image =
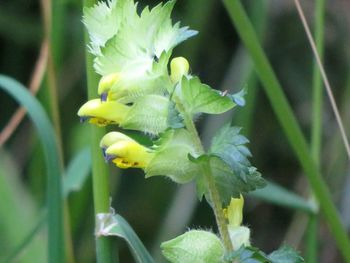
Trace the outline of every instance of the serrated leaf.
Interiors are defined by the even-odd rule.
[[[277,250],[273,252],[268,256],[272,263],[300,263],[305,262],[303,258],[301,257],[299,253],[292,248],[288,246],[283,246]]]
[[[188,30],[186,27],[180,29],[179,24],[172,25],[170,15],[174,5],[175,1],[169,1],[163,5],[160,4],[150,10],[147,6],[141,13],[139,17],[136,12],[136,8],[130,4],[131,0],[125,0],[127,8],[122,9],[122,20],[117,34],[106,43],[104,48],[101,49],[101,55],[96,58],[94,66],[97,72],[102,75],[109,74],[115,72],[119,72],[128,78],[135,76],[141,76],[152,70],[153,61],[159,59],[163,52],[169,53],[178,44],[191,36],[195,35],[195,31]]]
[[[174,129],[183,128],[184,126],[183,119],[179,112],[178,112],[176,108],[176,104],[172,101],[170,101],[169,106],[167,122],[169,127]]]
[[[225,260],[230,261],[238,260],[239,262],[250,263],[272,263],[265,253],[261,251],[257,248],[248,246],[241,246],[240,248],[232,252],[225,255]]]
[[[127,116],[120,125],[122,127],[128,129],[137,130],[148,133],[157,135],[165,130],[168,126],[167,122],[169,101],[166,97],[157,95],[147,95],[149,96],[144,96],[137,99],[130,109]]]
[[[248,170],[252,167],[248,159],[251,155],[249,149],[245,146],[249,141],[247,138],[240,134],[241,128],[237,127],[232,127],[228,124],[220,129],[216,134],[213,139],[209,151],[210,154],[217,156],[229,165],[235,174],[245,180],[245,175],[249,174],[253,173]]]
[[[213,178],[224,206],[228,206],[232,197],[239,198],[241,193],[247,193],[263,187],[266,185],[265,180],[261,177],[260,173],[256,171],[256,168],[252,167],[248,168],[248,173],[243,175],[239,176],[233,172],[231,168],[222,160],[218,157],[214,155],[202,155],[197,158],[191,157],[189,156],[191,161],[199,164],[205,162],[209,162]],[[208,194],[207,184],[202,174],[196,178],[197,197],[201,200],[203,195],[205,195],[208,202],[212,204]]]
[[[104,47],[107,41],[117,34],[119,30],[122,21],[128,18],[131,14],[136,13],[136,7],[133,1],[115,0],[110,0],[105,2],[99,2],[92,7],[88,8],[84,8],[83,22],[87,29],[89,35],[90,41],[89,49],[91,53],[97,56],[101,54],[101,47]]]
[[[239,175],[233,172],[231,168],[221,159],[214,156],[210,159],[210,165],[216,186],[217,186],[221,199],[225,207],[229,204],[231,197],[238,198],[241,193],[247,193],[263,187],[266,185],[265,180],[261,176],[259,172],[253,167],[249,168],[246,173]]]
[[[190,79],[184,77],[181,82],[181,89],[183,98],[185,102],[186,108],[192,115],[199,113],[218,114],[225,112],[233,108],[235,104],[230,98],[221,95],[216,91],[209,86],[205,84],[201,83],[198,77],[194,77]]]
[[[182,129],[178,129],[174,130],[170,130],[164,134],[163,133],[162,138],[157,142],[162,144],[155,148],[156,154],[149,164],[146,168],[146,177],[157,176],[166,176],[170,178],[174,181],[178,183],[186,183],[192,180],[196,176],[200,173],[197,165],[191,162],[188,158],[188,154],[196,155],[196,151],[190,136],[186,130]]]

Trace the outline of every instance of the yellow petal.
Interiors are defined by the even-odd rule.
[[[231,227],[237,227],[241,225],[243,217],[243,212],[244,200],[242,195],[240,195],[240,198],[231,198],[230,204],[229,205],[224,211],[228,220],[230,228]]]
[[[113,144],[122,141],[134,141],[133,139],[126,135],[122,133],[113,131],[114,132],[110,132],[105,135],[104,136],[101,140],[100,143],[100,147],[105,148],[107,148]]]
[[[116,157],[113,161],[118,167],[123,168],[135,167],[136,168],[145,168],[149,163],[155,154],[149,149],[143,146],[137,142],[132,140],[133,141],[127,140],[122,140],[124,141],[119,141],[113,144],[106,149],[106,156],[114,156]]]
[[[122,122],[126,117],[129,110],[129,106],[113,101],[109,101],[103,102],[99,99],[94,99],[87,102],[80,108],[78,112],[78,116],[83,117],[90,119],[90,122],[100,125],[106,125],[104,124],[114,123],[118,124]]]
[[[170,64],[171,74],[171,80],[174,82],[178,82],[181,80],[183,76],[188,74],[189,68],[189,64],[187,60],[183,57],[177,57],[173,59],[172,59]]]
[[[98,94],[100,95],[107,92],[117,83],[118,83],[121,78],[121,74],[119,73],[113,73],[102,77],[99,82],[98,89]]]

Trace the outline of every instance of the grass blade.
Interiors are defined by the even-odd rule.
[[[48,250],[49,262],[54,263],[62,263],[64,256],[63,229],[62,199],[61,178],[61,171],[57,144],[53,128],[45,112],[40,104],[28,91],[23,85],[9,77],[0,74],[0,88],[10,95],[22,106],[27,110],[29,115],[36,127],[44,150],[48,178],[47,179],[47,194],[48,216],[48,242],[49,246]]]
[[[314,205],[298,195],[276,184],[271,182],[267,182],[267,187],[257,190],[248,194],[250,196],[278,205],[291,208],[313,214],[317,212],[317,208]]]
[[[117,236],[124,239],[128,244],[131,251],[136,262],[141,263],[154,263],[153,259],[135,232],[129,224],[124,218],[117,214],[115,215],[110,213],[106,214],[102,213],[97,215],[96,234],[98,236]]]
[[[275,113],[297,157],[303,168],[316,197],[320,203],[321,209],[329,226],[329,228],[336,241],[337,245],[346,261],[350,263],[350,243],[345,230],[342,224],[337,210],[332,201],[330,193],[326,184],[320,174],[310,154],[307,144],[295,117],[278,80],[260,44],[257,36],[250,22],[240,1],[238,0],[224,0],[224,3],[233,23],[237,30],[240,37],[251,56],[253,60],[257,74],[261,81]]]
[[[78,153],[72,160],[69,164],[66,170],[65,176],[63,182],[63,197],[67,197],[70,192],[80,190],[83,184],[87,178],[91,171],[91,154],[90,149],[86,148]]]

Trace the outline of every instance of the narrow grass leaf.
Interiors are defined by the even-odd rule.
[[[279,185],[272,182],[267,182],[266,187],[254,191],[249,193],[250,196],[281,206],[290,208],[303,211],[309,213],[313,214],[317,212],[317,207],[303,198]]]
[[[47,182],[47,194],[48,216],[48,231],[49,257],[48,261],[52,263],[62,263],[64,258],[63,231],[62,198],[61,179],[61,170],[57,144],[55,134],[52,126],[45,112],[40,104],[28,91],[24,86],[12,78],[0,74],[0,88],[10,95],[22,106],[27,110],[29,115],[36,127],[42,144],[45,156],[47,173],[48,177]]]
[[[153,259],[135,232],[129,224],[124,218],[117,214],[106,214],[102,213],[97,215],[96,230],[96,236],[117,236],[125,240],[129,246],[129,247],[136,262],[141,263],[154,263]]]
[[[239,0],[225,0],[223,1],[233,23],[242,41],[252,58],[258,76],[261,81],[275,113],[297,157],[303,168],[315,195],[320,203],[320,206],[331,231],[342,254],[347,261],[350,262],[350,243],[347,235],[336,208],[332,201],[332,197],[326,184],[313,161],[305,139],[278,80],[269,62],[265,53],[262,48],[252,25],[241,3]]]
[[[67,197],[70,192],[77,191],[81,189],[85,181],[88,177],[91,171],[91,153],[89,148],[85,148],[80,151],[77,155],[73,157],[66,170],[65,176],[63,182],[63,197]]]

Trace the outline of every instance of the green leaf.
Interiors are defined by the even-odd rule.
[[[137,235],[129,224],[124,218],[117,214],[99,213],[101,214],[97,214],[96,225],[96,237],[103,236],[117,236],[125,240],[129,247],[136,262],[141,263],[155,263],[147,250]]]
[[[185,129],[177,129],[175,130],[169,130],[162,135],[155,148],[156,152],[155,156],[146,168],[146,178],[153,176],[166,176],[178,183],[186,183],[192,180],[196,176],[200,174],[200,171],[197,165],[188,159],[188,154],[197,155],[191,137]]]
[[[222,262],[224,251],[223,245],[220,239],[213,233],[208,231],[198,230],[190,230],[183,234],[174,238],[174,239],[164,242],[161,245],[163,255],[172,263],[191,263],[195,262],[210,263],[217,263]]]
[[[266,183],[257,170],[253,167],[249,167],[246,173],[238,175],[232,171],[232,170],[224,161],[217,157],[213,156],[210,160],[210,165],[216,186],[217,186],[221,199],[225,207],[229,204],[231,197],[239,198],[240,193],[247,193],[255,190],[259,188],[265,187]],[[207,192],[203,193],[207,195]]]
[[[135,6],[131,6],[132,0],[125,0],[127,8],[121,9],[122,14],[117,13],[122,17],[121,25],[116,35],[108,41],[102,49],[102,55],[98,56],[95,61],[95,68],[99,74],[104,75],[115,72],[120,72],[128,78],[132,78],[132,76],[140,76],[151,70],[153,61],[159,59],[163,52],[169,53],[177,45],[198,32],[190,30],[186,27],[180,28],[178,23],[173,26],[170,17],[175,1],[169,1],[163,5],[159,4],[151,10],[147,7],[142,11],[140,16],[137,15]]]
[[[168,113],[168,117],[167,122],[169,127],[175,129],[183,128],[184,126],[183,119],[180,114],[177,110],[176,108],[176,104],[172,101],[170,101],[169,106]]]
[[[251,157],[251,153],[245,145],[250,141],[247,138],[240,134],[241,128],[237,127],[232,127],[228,124],[222,127],[216,134],[212,140],[211,146],[209,150],[210,154],[216,155],[228,164],[236,174],[240,176],[242,173],[246,173],[251,165],[247,157]]]
[[[147,95],[137,99],[130,109],[127,116],[120,125],[124,128],[128,129],[137,130],[148,133],[156,135],[168,128],[168,117],[169,101],[166,97],[157,95]]]
[[[47,181],[47,186],[48,226],[49,262],[55,263],[59,263],[63,262],[64,253],[63,236],[63,205],[61,181],[61,168],[56,138],[55,133],[46,113],[40,104],[25,87],[18,82],[4,75],[0,75],[0,88],[9,94],[22,106],[27,110],[29,115],[37,129],[44,151],[48,178]]]
[[[225,260],[232,262],[233,261],[238,260],[239,262],[250,263],[272,263],[270,259],[267,257],[265,253],[261,251],[258,248],[247,246],[248,247],[242,246],[239,249],[229,253],[225,256]]]
[[[284,246],[268,255],[268,256],[262,251],[257,248],[249,246],[248,247],[242,246],[237,250],[229,253],[225,256],[225,260],[230,261],[239,260],[239,262],[250,263],[300,263],[304,262],[303,258],[293,249],[287,246]]]
[[[292,248],[288,246],[283,246],[277,250],[273,252],[268,256],[272,263],[300,263],[304,262],[304,260],[299,254],[299,253]]]
[[[266,183],[264,179],[261,176],[259,172],[257,172],[255,167],[251,167],[248,169],[248,173],[243,176],[239,176],[235,174],[232,170],[223,160],[218,157],[214,155],[209,155],[205,154],[196,158],[190,155],[188,156],[189,160],[197,164],[205,162],[209,162],[213,177],[220,196],[224,206],[228,206],[232,197],[238,198],[241,193],[247,193],[255,190],[259,188],[265,187]],[[206,181],[203,176],[199,174],[196,179],[197,197],[201,200],[203,195],[205,195],[208,202],[211,203],[210,199],[208,195],[208,191]]]
[[[71,161],[68,166],[66,172],[63,182],[63,197],[67,197],[70,192],[80,190],[91,171],[91,153],[89,148],[85,148],[79,152]]]
[[[233,108],[235,104],[230,97],[224,96],[220,94],[215,90],[205,84],[201,83],[198,77],[194,77],[190,79],[183,77],[181,84],[181,89],[183,98],[185,102],[186,110],[193,115],[198,113],[219,114],[227,111]]]
[[[120,14],[122,9],[120,0],[110,0],[106,2],[99,2],[91,8],[84,8],[83,22],[87,29],[89,35],[90,41],[90,51],[95,55],[100,55],[100,48],[104,46],[106,42],[114,36],[118,31],[123,17]]]

